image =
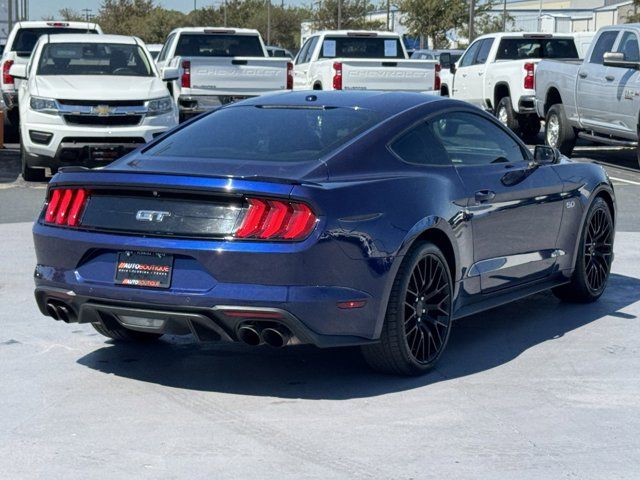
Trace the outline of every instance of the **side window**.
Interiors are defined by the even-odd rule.
[[[523,149],[504,129],[483,116],[469,112],[451,112],[438,116],[429,121],[435,136],[441,143],[448,155],[450,162],[455,166],[478,165],[486,165],[498,163],[516,163],[529,160]]]
[[[475,60],[472,64],[485,64],[488,58],[494,39],[490,38],[482,41],[482,42]]]
[[[393,152],[404,161],[408,163],[420,165],[434,165],[443,166],[450,165],[448,154],[440,142],[435,136],[431,124],[424,122],[404,133],[393,142],[390,147]]]
[[[295,64],[300,64],[304,63],[304,59],[309,48],[310,42],[311,44],[312,39],[307,39],[307,40],[303,45],[298,55],[295,60]]]
[[[472,65],[478,50],[482,41],[477,41],[471,45],[467,50],[460,61],[459,67],[464,67]]]
[[[172,43],[173,39],[175,36],[175,34],[170,34],[167,38],[158,56],[158,61],[163,61],[165,60],[171,43]]]
[[[603,60],[604,54],[612,51],[614,44],[619,32],[617,31],[606,31],[601,34],[596,43],[593,49],[589,63],[596,64],[602,64]]]
[[[313,36],[315,37],[312,37],[310,42],[309,47],[306,53],[304,63],[308,63],[311,59],[315,50],[319,37],[317,36]]]
[[[627,61],[640,62],[640,51],[638,46],[638,42],[637,38],[635,34],[631,32],[624,32],[621,40],[616,50],[618,52],[624,54],[624,59]]]

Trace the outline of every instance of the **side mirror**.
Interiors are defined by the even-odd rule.
[[[451,63],[449,67],[449,70],[452,75],[455,75],[457,68],[455,63]]]
[[[534,160],[537,165],[543,165],[554,164],[559,161],[561,157],[561,153],[555,148],[549,146],[543,145],[537,145],[534,150]]]
[[[450,69],[451,67],[451,54],[447,52],[444,52],[440,54],[439,59],[441,67],[446,69]]]
[[[167,82],[172,81],[178,80],[180,77],[180,73],[178,68],[176,67],[165,67],[162,72],[162,80]]]
[[[27,69],[25,64],[14,64],[10,67],[9,74],[13,77],[19,79],[23,79],[23,80],[27,78]]]
[[[625,68],[639,70],[640,68],[640,62],[634,61],[629,61],[625,59],[624,53],[618,52],[606,52],[603,57],[603,65],[611,67]]]

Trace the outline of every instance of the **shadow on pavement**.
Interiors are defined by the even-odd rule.
[[[608,290],[598,303],[586,305],[572,305],[559,302],[548,292],[462,320],[455,325],[448,348],[435,371],[420,378],[401,378],[371,373],[355,348],[321,350],[307,345],[276,350],[265,347],[252,348],[239,345],[186,343],[175,337],[150,345],[134,345],[112,344],[99,349],[79,359],[80,364],[105,373],[182,389],[286,398],[323,399],[335,400],[368,397],[406,390],[477,373],[508,363],[530,348],[547,341],[551,341],[595,321],[606,322],[611,316],[631,320],[636,317],[619,311],[640,300],[640,279],[612,274]]]
[[[21,173],[20,155],[18,150],[13,149],[9,149],[5,147],[4,149],[0,149],[0,184],[5,183],[12,183],[17,180]]]

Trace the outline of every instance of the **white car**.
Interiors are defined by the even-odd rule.
[[[22,176],[27,181],[44,179],[44,167],[55,171],[60,167],[68,165],[95,167],[107,164],[177,125],[178,121],[177,111],[168,91],[143,43],[135,37],[108,35],[72,34],[40,37],[28,65],[13,65],[10,72],[14,77],[22,79],[19,92],[20,128],[22,151]]]
[[[1,57],[2,73],[0,79],[0,87],[6,110],[6,115],[10,123],[17,126],[19,121],[17,99],[18,85],[9,71],[13,65],[26,64],[40,36],[44,34],[49,35],[79,33],[101,34],[102,32],[99,26],[94,23],[58,21],[24,21],[15,23],[7,39],[7,43]]]
[[[177,76],[178,80],[171,82],[169,88],[179,109],[181,120],[235,101],[267,93],[293,88],[292,65],[288,58],[273,58],[269,57],[259,32],[251,29],[204,27],[177,28],[169,34],[162,50],[156,60],[159,70],[164,73],[169,71],[171,76]]]
[[[570,34],[552,34],[515,32],[490,34],[478,38],[469,46],[463,55],[451,69],[450,74],[443,76],[441,95],[469,102],[488,111],[494,112],[499,120],[527,140],[533,141],[540,130],[540,123],[534,106],[535,92],[535,70],[541,59],[568,59],[577,60],[579,56],[574,39]]]
[[[439,93],[440,87],[439,66],[435,60],[417,60],[409,59],[401,37],[397,33],[391,32],[361,31],[324,31],[313,35],[304,43],[294,62],[294,90],[365,90],[408,91],[431,93]]]

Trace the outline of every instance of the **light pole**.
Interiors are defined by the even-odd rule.
[[[339,30],[341,29],[342,19],[342,0],[338,0],[338,10],[337,15],[338,13],[337,22],[337,29]]]
[[[468,28],[469,32],[468,37],[469,35],[469,44],[473,41],[475,34],[474,24],[475,20],[475,0],[470,0],[469,5],[469,26]]]
[[[390,0],[387,0],[386,5],[386,26],[388,31],[390,31],[391,30],[390,25]]]
[[[502,29],[504,33],[506,31],[507,21],[507,0],[504,0],[503,5],[503,24]]]
[[[271,43],[271,0],[267,0],[267,44],[270,45]]]

